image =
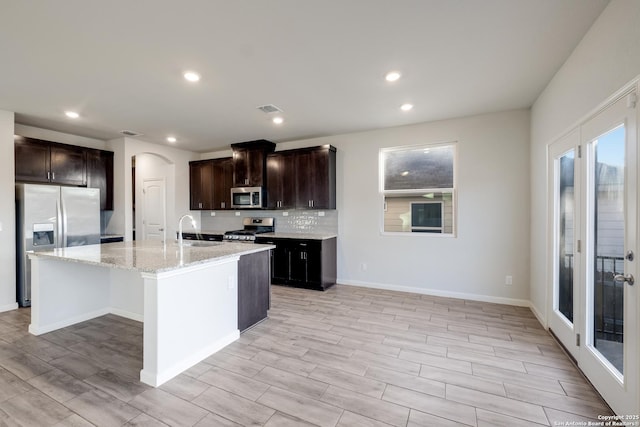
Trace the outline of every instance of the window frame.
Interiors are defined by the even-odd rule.
[[[379,231],[382,236],[428,236],[427,238],[457,238],[457,204],[458,182],[458,166],[459,164],[458,141],[446,141],[442,142],[414,144],[379,148],[378,158],[379,168],[378,175],[379,215]],[[443,147],[452,147],[453,153],[453,188],[424,188],[418,189],[384,190],[385,168],[384,153],[392,151],[405,151]],[[420,196],[426,193],[434,193],[451,194],[451,233],[444,233],[444,225],[446,216],[444,202],[442,207],[443,211],[443,223],[442,232],[438,233],[405,231],[385,231],[385,213],[387,210],[387,198],[395,196]]]

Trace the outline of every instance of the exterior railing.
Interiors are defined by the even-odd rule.
[[[624,325],[623,312],[623,301],[624,283],[614,281],[615,275],[624,273],[624,258],[612,256],[596,256],[594,272],[594,327],[596,338],[611,341],[622,342]],[[562,263],[560,275],[561,283],[559,285],[566,290],[572,289],[573,283],[573,254],[566,254]],[[560,307],[565,315],[573,312],[573,292],[564,292],[566,301],[560,301]]]

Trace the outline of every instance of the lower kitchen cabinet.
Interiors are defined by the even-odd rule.
[[[275,245],[276,249],[271,251],[271,283],[320,290],[324,290],[335,284],[337,274],[336,259],[337,255],[336,238],[317,240],[273,238],[256,236],[256,243],[266,243]]]
[[[263,251],[252,254],[241,256],[238,262],[238,328],[241,332],[261,321],[267,318],[267,312],[270,307],[270,256],[268,251]]]

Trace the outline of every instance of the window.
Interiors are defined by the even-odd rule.
[[[397,233],[427,233],[445,235],[454,235],[455,171],[456,144],[454,143],[387,148],[383,149],[380,152],[380,189],[383,199],[383,232]]]

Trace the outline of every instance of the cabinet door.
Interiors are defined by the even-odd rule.
[[[234,149],[233,154],[233,186],[236,187],[249,186],[249,149]]]
[[[51,182],[54,183],[81,186],[86,186],[86,150],[81,147],[69,146],[65,145],[51,144],[50,149],[51,175]]]
[[[297,184],[296,191],[296,204],[298,208],[327,209],[335,209],[335,152],[328,148],[322,148],[317,149],[300,151],[296,157],[296,180]]]
[[[287,152],[285,153],[278,153],[267,155],[267,171],[266,175],[268,202],[268,208],[273,209],[290,209],[296,207],[296,181],[295,154]]]
[[[230,209],[231,201],[230,191],[233,185],[233,165],[232,158],[225,158],[221,159],[213,159],[213,205],[212,209]]]
[[[291,280],[298,282],[307,286],[318,287],[322,282],[321,271],[322,259],[320,242],[314,241],[296,241],[292,249],[291,258]]]
[[[15,158],[15,180],[19,182],[21,181],[32,182],[49,182],[50,178],[50,163],[49,144],[41,141],[19,136],[14,136]]]
[[[87,163],[87,187],[100,189],[100,210],[113,210],[113,167],[114,153],[109,151],[86,149]]]
[[[266,170],[267,183],[266,187],[267,201],[267,209],[279,209],[282,199],[283,190],[282,186],[283,182],[282,165],[283,156],[279,154],[271,154],[267,156],[266,164],[267,172]]]
[[[264,180],[265,171],[266,153],[261,150],[250,150],[248,153],[248,185],[254,187],[263,186],[265,179]]]
[[[204,161],[198,161],[190,162],[190,210],[212,210],[213,182],[213,164],[211,160],[206,160]]]

